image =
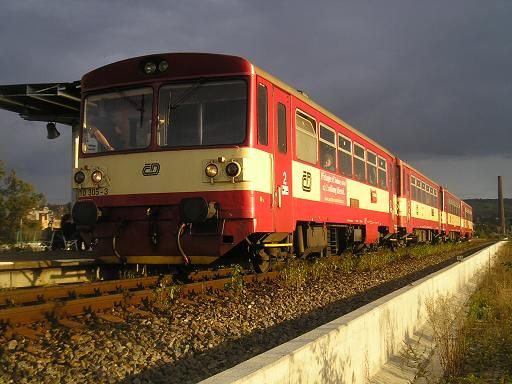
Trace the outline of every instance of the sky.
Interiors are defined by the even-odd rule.
[[[450,0],[327,0],[182,0],[135,1],[129,0],[19,0],[0,2],[0,84],[76,81],[93,68],[129,57],[164,52],[207,52],[231,54],[244,57],[263,69],[298,89],[305,90],[311,98],[427,175],[463,198],[497,198],[497,175],[503,176],[505,197],[512,197],[512,1]],[[71,128],[58,124],[61,136],[54,140],[46,140],[46,124],[42,122],[27,122],[14,113],[0,110],[0,158],[7,169],[15,169],[18,175],[45,195],[50,203],[65,203],[71,200]]]

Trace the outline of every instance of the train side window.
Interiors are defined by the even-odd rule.
[[[317,164],[318,150],[316,130],[316,121],[304,113],[297,110],[296,115],[296,154],[298,159],[314,164]]]
[[[287,135],[286,112],[286,107],[283,103],[278,103],[277,113],[278,129],[278,148],[279,152],[283,153],[287,153]]]
[[[341,172],[344,176],[351,177],[353,176],[352,163],[352,141],[349,139],[339,134],[338,139],[338,158],[339,168]]]
[[[378,179],[379,187],[386,189],[387,187],[387,181],[386,183],[387,177],[387,164],[385,159],[380,157],[378,159]]]
[[[371,151],[367,151],[367,171],[368,183],[372,185],[377,185],[377,155]]]
[[[336,134],[334,130],[320,123],[320,131],[319,129],[320,137],[320,149],[321,167],[327,170],[332,171],[336,171]]]
[[[268,96],[267,87],[260,83],[258,86],[257,96],[258,108],[258,116],[257,114],[258,122],[258,143],[265,145],[269,144],[268,143]]]
[[[354,144],[354,168],[355,178],[360,181],[366,181],[365,166],[365,148],[355,143]]]

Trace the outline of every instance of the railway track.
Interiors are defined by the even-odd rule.
[[[172,277],[168,275],[87,283],[70,284],[54,286],[12,290],[0,292],[0,323],[5,328],[15,329],[33,323],[42,322],[55,323],[71,327],[78,326],[71,318],[89,313],[109,321],[117,322],[120,320],[104,313],[115,307],[121,307],[129,311],[141,311],[135,308],[142,305],[149,306],[158,301],[158,292],[169,288]],[[194,294],[205,294],[212,291],[222,290],[232,282],[234,278],[218,278],[230,274],[231,269],[216,271],[195,273],[191,275],[191,283],[176,285],[171,285],[182,299]],[[239,276],[246,284],[265,280],[275,280],[278,276],[278,272],[269,272],[264,274],[244,275]]]
[[[12,333],[18,330],[26,334],[32,332],[25,327],[33,323],[58,324],[71,328],[77,327],[81,324],[72,319],[85,314],[90,314],[111,322],[120,322],[124,320],[113,316],[107,312],[115,308],[121,308],[126,311],[144,313],[140,308],[158,307],[160,302],[170,294],[175,298],[187,299],[191,295],[199,295],[222,290],[239,282],[252,283],[267,280],[276,280],[280,272],[269,272],[261,274],[241,274],[236,277],[233,268],[224,268],[213,271],[199,271],[190,273],[187,279],[190,283],[184,284],[174,284],[172,275],[164,275],[85,283],[64,284],[52,286],[28,288],[0,291],[0,327]],[[458,257],[464,257],[487,245],[483,244],[463,253]],[[446,265],[452,262],[447,260]]]

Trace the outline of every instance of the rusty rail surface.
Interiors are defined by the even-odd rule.
[[[155,289],[162,277],[149,277],[93,283],[72,284],[72,286],[61,286],[25,289],[1,292],[1,303],[8,305],[15,303],[28,303],[41,302],[38,304],[19,306],[0,309],[0,323],[12,327],[30,324],[35,322],[52,321],[59,322],[64,319],[89,313],[98,313],[119,306],[123,307],[136,306],[155,302],[157,295]],[[194,294],[201,294],[225,289],[226,285],[233,281],[233,277],[178,285],[179,295],[184,298]],[[250,283],[273,280],[279,276],[279,272],[270,272],[264,274],[242,276],[244,282]],[[79,298],[85,295],[96,295],[92,297]]]
[[[60,299],[103,294],[120,291],[147,287],[156,285],[162,277],[156,276],[151,276],[131,279],[106,281],[90,283],[80,283],[64,284],[55,286],[30,288],[23,288],[12,290],[0,291],[0,306],[11,306]]]

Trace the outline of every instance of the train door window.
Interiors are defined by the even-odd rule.
[[[336,170],[336,134],[334,130],[320,123],[320,141],[319,145],[320,147],[320,151],[321,167],[327,170],[335,172]]]
[[[416,181],[415,177],[411,176],[411,186],[412,198],[413,200],[417,200],[416,182]]]
[[[371,151],[367,151],[367,171],[368,183],[372,185],[377,185],[377,155]]]
[[[426,190],[425,192],[426,187],[425,183],[422,182],[421,185],[421,201],[424,205],[426,202]]]
[[[386,189],[387,187],[387,181],[386,183],[387,177],[387,167],[386,160],[383,158],[379,157],[378,160],[378,179],[379,187]]]
[[[313,118],[300,111],[296,111],[296,154],[298,159],[314,164],[317,164],[318,150],[316,130],[316,122]]]
[[[260,83],[258,85],[257,96],[258,110],[257,114],[258,122],[258,143],[265,145],[269,144],[268,143],[268,94],[267,87]]]
[[[338,139],[338,158],[339,168],[341,172],[344,176],[351,177],[353,176],[352,165],[352,144],[351,140],[339,134]]]
[[[354,144],[354,168],[355,178],[360,181],[366,181],[365,166],[365,148],[355,143]]]
[[[286,111],[286,107],[283,103],[278,103],[277,110],[278,134],[278,148],[279,152],[283,153],[287,153],[287,134]]]

